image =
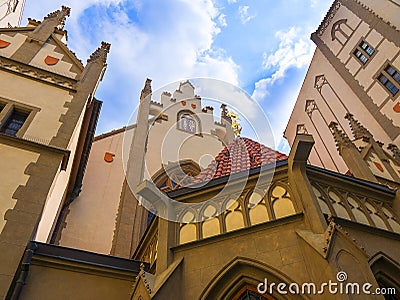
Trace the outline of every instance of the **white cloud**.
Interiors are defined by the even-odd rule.
[[[102,40],[112,43],[108,63],[108,69],[97,93],[104,102],[102,117],[99,124],[99,131],[102,132],[114,128],[116,124],[115,113],[119,111],[120,127],[129,119],[129,110],[133,110],[137,103],[140,91],[147,76],[153,79],[153,90],[170,82],[195,77],[211,77],[216,78],[238,84],[238,67],[232,59],[223,50],[216,48],[213,44],[214,39],[224,25],[225,17],[214,5],[211,0],[193,1],[187,0],[166,2],[167,10],[162,11],[148,1],[135,1],[134,7],[140,19],[140,23],[135,19],[131,19],[126,10],[127,1],[119,0],[90,0],[86,1],[71,1],[71,16],[67,21],[70,47],[75,51],[80,58],[86,58],[97,48]],[[34,17],[40,20],[51,11],[60,8],[63,0],[48,0],[40,5],[27,5],[26,17]],[[83,17],[90,17],[92,28],[83,28],[82,23],[87,24]],[[149,13],[154,13],[158,17],[147,17]],[[90,29],[90,38],[87,37]]]
[[[221,27],[225,27],[227,26],[226,15],[221,13],[218,17],[218,21]]]
[[[250,15],[248,9],[249,11],[249,6],[239,6],[238,10],[239,14],[239,17],[243,25],[244,24],[245,24],[254,18],[255,18],[255,15]]]
[[[291,85],[289,90],[281,95],[281,99],[274,98],[265,103],[269,94],[269,89],[279,80],[284,78],[287,71],[291,68],[297,68],[299,69],[307,67],[311,61],[315,47],[312,43],[300,28],[291,27],[288,31],[278,31],[274,36],[280,40],[278,48],[273,52],[269,54],[264,53],[262,67],[270,75],[256,82],[252,98],[263,104],[269,109],[266,113],[268,117],[275,136],[275,143],[281,151],[288,152],[288,147],[285,141],[281,138],[287,122],[289,118],[301,86],[301,82],[296,83],[292,81],[289,84]]]
[[[228,4],[232,4],[237,2],[237,0],[227,0]]]
[[[278,31],[275,35],[280,41],[278,49],[274,52],[270,54],[263,53],[263,68],[267,71],[271,72],[270,76],[262,79],[255,83],[255,89],[252,96],[255,100],[262,101],[268,94],[268,89],[279,79],[284,77],[287,70],[292,67],[301,68],[309,64],[312,58],[315,47],[309,39],[304,35],[302,35],[302,31],[300,28],[292,27],[287,31]]]

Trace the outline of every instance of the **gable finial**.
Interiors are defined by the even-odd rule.
[[[101,42],[101,46],[95,50],[87,61],[87,63],[92,62],[98,60],[102,61],[104,63],[106,62],[108,53],[109,53],[111,44],[103,41]]]
[[[44,19],[44,20],[49,19],[56,19],[58,24],[59,29],[63,29],[63,26],[64,28],[66,18],[70,16],[70,8],[66,6],[62,6],[61,9],[62,10],[57,10],[53,12],[48,14]]]
[[[353,135],[355,139],[370,137],[372,136],[370,132],[357,120],[354,118],[353,114],[349,113],[348,112],[345,116],[345,120],[346,118],[349,122],[350,127],[352,131]]]

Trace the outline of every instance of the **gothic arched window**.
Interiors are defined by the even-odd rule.
[[[195,134],[198,130],[197,121],[195,117],[191,114],[186,112],[183,112],[178,115],[178,123],[177,125],[178,129],[191,133]]]
[[[164,166],[151,177],[156,186],[162,191],[167,192],[180,188],[184,187],[191,183],[194,177],[198,175],[201,171],[200,165],[191,160],[184,160],[174,163],[170,162],[169,164]]]

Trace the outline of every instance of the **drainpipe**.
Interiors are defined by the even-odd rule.
[[[37,248],[37,244],[34,242],[30,242],[27,247],[23,256],[20,267],[18,278],[16,282],[15,281],[15,286],[13,290],[11,295],[7,295],[6,299],[14,300],[18,300],[22,290],[23,286],[25,285],[26,279],[28,275],[30,264],[34,253]]]

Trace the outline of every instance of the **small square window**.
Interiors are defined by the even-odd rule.
[[[399,90],[400,86],[397,84],[399,84],[400,76],[399,72],[393,67],[390,65],[388,65],[377,78],[379,81],[393,96],[397,94]]]
[[[389,80],[388,79],[385,75],[381,74],[378,79],[379,79],[379,81],[383,84],[387,84],[385,83]]]
[[[365,65],[369,59],[374,53],[375,51],[370,45],[363,41],[357,46],[357,47],[353,53],[361,63]]]
[[[14,108],[13,111],[10,116],[9,116],[0,130],[0,132],[8,135],[15,136],[16,136],[18,131],[20,130],[27,118],[29,114],[30,113],[17,109]]]

